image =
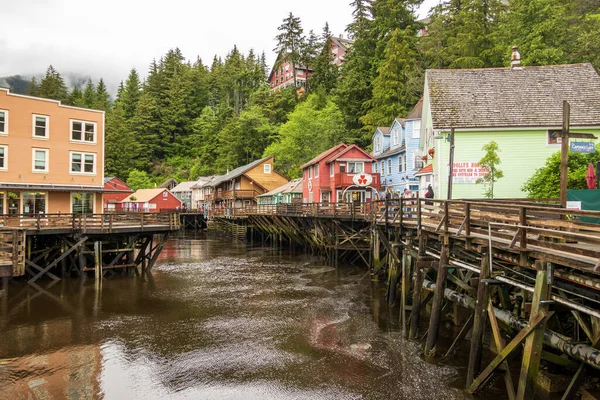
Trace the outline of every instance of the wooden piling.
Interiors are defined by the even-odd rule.
[[[96,285],[97,285],[101,284],[102,276],[102,243],[103,242],[98,241],[94,242],[95,264],[95,275]]]
[[[477,295],[471,339],[471,343],[468,368],[467,373],[466,387],[470,387],[473,381],[481,369],[481,357],[483,349],[483,339],[486,323],[488,296],[488,287],[486,281],[490,276],[489,259],[485,252],[483,252],[481,261],[480,274],[478,284]]]
[[[427,338],[424,351],[426,357],[431,357],[435,356],[435,352],[441,319],[441,314],[448,271],[447,267],[448,261],[449,244],[443,244],[441,248],[439,262],[437,272],[436,284],[431,311],[429,327]]]

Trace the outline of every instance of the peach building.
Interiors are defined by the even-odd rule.
[[[100,111],[62,105],[59,101],[10,93],[8,89],[0,88],[0,214],[88,213],[101,213],[103,209],[104,149],[104,112]]]

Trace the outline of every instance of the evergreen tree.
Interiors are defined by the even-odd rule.
[[[323,46],[319,54],[316,58],[314,64],[314,70],[309,82],[309,87],[313,90],[323,90],[327,95],[337,86],[338,73],[338,69],[337,65],[333,63],[332,46],[332,35],[328,25],[326,22],[322,35]]]
[[[81,90],[79,86],[75,86],[69,95],[68,104],[73,106],[82,107],[83,107],[83,95]]]
[[[38,96],[39,86],[35,77],[32,77],[30,81],[27,89],[26,94],[30,96]]]
[[[123,178],[128,177],[130,172],[134,169],[145,170],[150,168],[150,165],[146,163],[141,153],[142,147],[128,123],[120,103],[118,101],[112,110],[106,114],[105,155],[105,174],[118,176]]]
[[[135,68],[132,68],[130,72],[123,88],[119,90],[120,94],[118,97],[122,107],[123,113],[124,118],[128,119],[132,118],[135,113],[136,108],[138,103],[141,96],[141,84],[138,73]]]
[[[48,98],[58,100],[65,102],[68,101],[68,95],[67,88],[61,75],[57,72],[51,64],[47,69],[45,77],[41,81],[37,93],[38,97]]]
[[[87,108],[92,108],[95,106],[96,102],[96,90],[90,78],[88,80],[84,89],[82,98],[83,106]]]
[[[95,101],[93,107],[93,108],[105,111],[109,110],[111,105],[109,95],[106,87],[104,83],[102,77],[98,83],[96,87]]]
[[[297,79],[295,71],[295,68],[300,65],[303,57],[302,51],[305,39],[303,35],[303,31],[300,19],[296,17],[290,12],[288,16],[278,28],[280,33],[276,36],[277,45],[274,51],[278,53],[279,57],[275,67],[278,68],[280,63],[284,60],[290,63],[292,67],[292,72],[294,87],[297,87]]]
[[[378,70],[378,75],[373,82],[373,96],[369,103],[370,109],[361,119],[366,128],[372,133],[378,126],[389,126],[396,117],[405,115],[418,100],[422,91],[422,71],[417,60],[415,37],[413,30],[409,28],[403,31],[396,29],[388,41],[385,51],[385,60]]]

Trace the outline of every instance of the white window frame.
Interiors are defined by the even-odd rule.
[[[32,114],[32,136],[34,139],[43,140],[49,140],[50,131],[49,120],[50,122],[50,117],[46,115],[34,114]],[[45,136],[37,136],[36,133],[36,118],[44,118],[46,122],[45,125]]]
[[[32,172],[35,173],[48,173],[49,171],[49,149],[37,148],[32,148]],[[36,159],[35,156],[37,151],[40,151],[45,153],[45,168],[44,170],[38,169],[35,168],[35,163]]]
[[[97,167],[97,155],[96,153],[77,151],[69,151],[69,161],[68,166],[70,175],[90,175],[88,176],[96,175]],[[81,154],[81,171],[77,172],[78,171],[72,171],[73,159],[74,154]],[[92,155],[93,157],[93,172],[84,172],[85,166],[85,156]]]
[[[398,129],[396,126],[393,130],[392,136],[393,140],[393,144],[394,146],[398,145],[399,141],[398,134]]]
[[[96,122],[80,120],[72,119],[70,121],[70,138],[69,136],[70,141],[75,143],[92,144],[97,144],[97,124]],[[82,139],[73,139],[73,127],[74,123],[82,123],[82,128],[81,135]],[[94,126],[93,137],[92,141],[85,140],[85,124],[90,124]]]
[[[91,193],[92,195],[92,214],[95,214],[96,212],[96,193]],[[73,194],[81,193],[79,192],[71,192],[70,201],[70,213],[73,214]],[[109,206],[106,208],[110,209],[110,206],[111,204],[106,204]],[[115,206],[113,203],[112,206],[114,207],[112,208],[114,211]]]
[[[404,162],[404,155],[400,154],[402,155],[399,155],[399,165],[398,172],[402,173],[403,172],[404,172],[403,166],[405,165]]]
[[[4,153],[3,157],[4,165],[2,166],[0,166],[0,171],[7,171],[8,169],[8,145],[0,145],[0,148],[3,149]]]
[[[333,177],[335,173],[335,163],[333,162],[331,163],[330,164],[330,177]]]
[[[350,161],[348,162],[347,163],[347,173],[356,174],[363,173],[365,172],[364,163],[365,162],[354,161]],[[357,165],[361,165],[361,171],[359,172],[356,171],[356,167]],[[350,164],[354,164],[354,171],[350,172]]]
[[[308,174],[308,178],[309,180],[312,179],[311,173],[312,169],[313,168],[309,167],[307,168]]]
[[[374,162],[373,165],[373,169],[374,171],[372,172],[377,173],[378,171],[378,162]]]
[[[0,109],[0,113],[4,113],[4,130],[2,131],[0,131],[0,136],[6,136],[8,135],[9,117],[9,111],[4,109]]]
[[[271,164],[264,164],[263,168],[263,172],[266,174],[270,174],[271,172]]]
[[[317,178],[319,177],[319,165],[317,164],[316,163],[313,167],[314,173],[314,177]]]
[[[388,175],[391,175],[392,173],[392,160],[390,159],[387,160],[388,168]]]

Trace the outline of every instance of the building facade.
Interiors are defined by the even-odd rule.
[[[104,211],[118,211],[119,203],[133,192],[132,188],[117,177],[105,177],[104,180]]]
[[[277,90],[289,87],[294,85],[294,77],[295,75],[296,88],[306,88],[307,81],[312,74],[312,70],[304,66],[298,65],[294,66],[286,60],[278,56],[273,68],[270,73],[268,79],[268,83],[272,91],[273,90]]]
[[[477,164],[484,155],[482,147],[492,141],[496,142],[499,148],[500,168],[505,176],[494,184],[494,198],[522,198],[527,196],[521,188],[537,169],[545,165],[547,158],[560,150],[560,133],[562,128],[563,100],[568,101],[571,109],[570,127],[573,132],[594,134],[600,137],[600,77],[591,64],[558,65],[521,67],[516,56],[516,63],[510,68],[469,69],[453,70],[426,70],[420,144],[421,152],[430,156],[427,163],[432,165],[432,181],[436,197],[448,198],[449,161],[451,146],[450,134],[454,127],[454,159],[452,167],[452,198],[482,198],[485,187],[475,182],[487,172]]]
[[[152,189],[140,189],[127,197],[121,202],[121,207],[123,211],[130,212],[161,212],[178,211],[182,209],[183,203],[166,188],[156,188]]]
[[[309,162],[302,166],[303,176],[303,203],[315,203],[360,202],[371,201],[380,187],[380,175],[373,172],[374,157],[355,145],[347,145],[342,143],[320,154]],[[356,184],[353,178],[358,175],[363,177],[362,181],[371,180],[370,184]]]
[[[423,190],[419,183],[419,179],[415,175],[424,165],[423,158],[419,150],[421,116],[422,108],[421,99],[405,118],[396,118],[390,128],[384,127],[377,128],[373,136],[373,155],[376,160],[373,166],[373,170],[381,175],[381,185],[385,188],[391,188],[393,192],[401,193],[407,188],[415,192]]]
[[[180,183],[174,187],[171,191],[182,203],[183,208],[187,210],[192,210],[196,209],[196,205],[193,200],[193,191],[192,187],[197,184],[197,181],[186,181]]]
[[[7,89],[0,88],[0,214],[91,213],[103,213],[104,163],[104,112],[100,111],[62,105],[59,101],[14,94]]]
[[[268,205],[285,204],[302,203],[302,188],[303,178],[296,178],[285,184],[264,194],[256,196],[258,205]]]

